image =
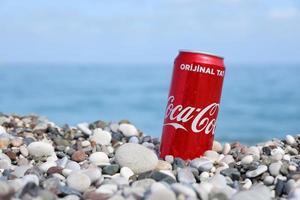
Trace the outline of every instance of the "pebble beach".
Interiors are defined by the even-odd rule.
[[[205,152],[204,156],[190,160],[184,160],[167,155],[164,159],[158,158],[160,140],[146,135],[127,120],[123,120],[117,123],[105,122],[100,120],[90,123],[81,123],[74,126],[65,125],[59,126],[43,117],[34,115],[25,116],[0,114],[0,200],[21,199],[52,200],[56,199],[69,200],[78,200],[82,199],[99,200],[147,199],[156,200],[191,200],[195,199],[210,200],[253,200],[284,199],[295,200],[300,199],[300,135],[288,135],[284,138],[268,140],[250,147],[239,142],[225,143],[214,141],[213,149]]]

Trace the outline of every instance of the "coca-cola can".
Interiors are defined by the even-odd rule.
[[[172,78],[168,100],[165,115],[162,134],[160,152],[160,157],[164,158],[167,154],[184,159],[192,159],[201,156],[206,151],[211,149],[213,143],[217,117],[219,109],[220,101],[225,70],[224,62],[222,57],[208,53],[195,51],[184,50],[180,50],[178,55],[175,60],[174,65]]]

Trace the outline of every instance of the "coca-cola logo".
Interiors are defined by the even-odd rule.
[[[195,133],[199,133],[203,131],[204,131],[205,134],[210,134],[208,133],[214,134],[214,133],[216,126],[216,115],[218,111],[219,107],[219,103],[213,103],[201,109],[202,108],[197,108],[189,106],[185,107],[181,105],[174,105],[175,97],[171,95],[168,99],[168,104],[166,109],[165,118],[165,122],[164,126],[172,126],[176,129],[182,129],[186,131],[191,130]],[[191,123],[187,123],[191,121],[193,121]],[[186,126],[191,126],[189,127]]]

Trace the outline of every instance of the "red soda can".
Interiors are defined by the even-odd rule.
[[[185,159],[192,159],[201,156],[206,150],[210,150],[212,147],[220,101],[225,70],[223,58],[212,54],[194,51],[181,50],[175,60],[174,65],[172,78],[168,100],[165,115],[162,134],[160,152],[160,157],[163,158],[167,155],[171,155]]]

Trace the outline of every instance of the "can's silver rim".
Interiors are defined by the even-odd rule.
[[[223,59],[225,58],[218,55],[207,52],[201,51],[190,50],[184,49],[180,49],[179,52],[183,52],[194,53],[198,53],[212,56],[217,57]]]

